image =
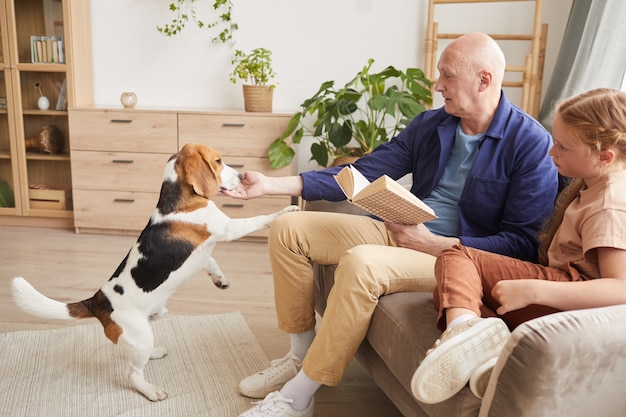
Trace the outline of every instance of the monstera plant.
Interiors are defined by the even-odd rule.
[[[375,60],[369,59],[367,64],[356,75],[353,79],[340,88],[335,88],[335,81],[327,81],[322,84],[316,93],[301,104],[301,110],[292,116],[284,133],[271,144],[268,151],[269,161],[272,168],[279,168],[288,165],[295,156],[294,144],[299,144],[304,136],[311,136],[314,140],[311,145],[311,160],[315,160],[320,166],[326,167],[332,161],[341,156],[359,157],[373,151],[378,145],[391,139],[407,126],[414,117],[432,104],[432,98],[429,81],[419,68],[408,68],[405,72],[389,66],[379,72],[370,72]]]

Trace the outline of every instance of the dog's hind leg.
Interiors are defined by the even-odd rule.
[[[221,289],[226,289],[231,285],[228,279],[221,270],[219,266],[214,258],[210,257],[207,261],[207,263],[204,269],[211,278],[215,286]]]
[[[150,359],[159,358],[165,356],[165,349],[160,348],[154,349],[154,336],[152,330],[148,321],[135,318],[130,325],[123,326],[123,332],[118,341],[118,345],[122,348],[129,363],[130,367],[128,376],[133,386],[147,398],[152,401],[157,401],[164,400],[168,395],[164,389],[156,386],[146,380],[144,376],[144,369]]]

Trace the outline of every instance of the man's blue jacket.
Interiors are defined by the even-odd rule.
[[[539,123],[510,102],[502,91],[500,103],[480,145],[479,152],[469,174],[458,205],[459,221],[458,237],[464,245],[526,260],[537,261],[538,232],[552,210],[558,187],[557,170],[548,154],[552,141],[550,134]],[[452,147],[459,118],[450,115],[442,108],[421,113],[395,138],[379,146],[370,154],[362,157],[353,165],[371,181],[385,174],[396,180],[410,173],[413,181],[411,192],[420,198],[428,196],[443,174]],[[301,173],[303,184],[302,197],[306,200],[344,201],[345,197],[333,177],[341,167]]]

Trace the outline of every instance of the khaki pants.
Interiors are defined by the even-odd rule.
[[[315,328],[314,287],[312,261],[321,264],[339,264],[335,274],[335,283],[328,298],[327,307],[315,338],[303,362],[303,370],[308,377],[324,385],[337,385],[350,361],[366,334],[371,318],[380,296],[397,292],[418,291],[432,291],[435,285],[434,274],[435,257],[409,249],[395,247],[392,239],[383,223],[364,216],[322,212],[304,212],[286,213],[273,222],[269,236],[269,252],[274,280],[276,312],[280,329],[288,333],[299,333]]]

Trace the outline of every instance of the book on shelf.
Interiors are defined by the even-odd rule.
[[[61,37],[53,36],[30,36],[31,46],[31,61],[34,63],[65,63],[63,44],[63,40]]]
[[[433,210],[425,203],[400,184],[385,174],[371,182],[352,165],[348,165],[335,175],[335,179],[350,202],[385,221],[410,225],[423,223],[437,218]]]
[[[65,78],[64,78],[60,89],[59,94],[55,108],[58,111],[63,111],[67,109],[67,83]]]

